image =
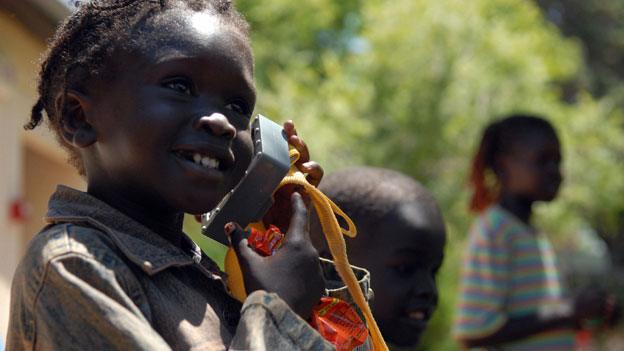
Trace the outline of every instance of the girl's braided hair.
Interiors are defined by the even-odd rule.
[[[239,12],[233,6],[231,0],[93,0],[85,2],[77,2],[78,9],[60,25],[51,41],[41,64],[38,81],[38,99],[32,108],[30,121],[24,125],[24,129],[31,130],[38,126],[44,119],[43,112],[47,113],[49,126],[56,135],[59,142],[69,153],[69,162],[77,168],[80,174],[84,176],[84,168],[77,150],[69,143],[62,138],[63,116],[67,113],[65,101],[69,88],[83,89],[86,82],[93,78],[104,79],[111,68],[110,59],[137,26],[157,14],[176,7],[183,7],[195,11],[210,11],[248,37],[248,24]],[[132,38],[135,42],[150,39]]]
[[[474,191],[470,203],[470,209],[475,212],[481,212],[498,200],[498,184],[496,164],[496,160],[499,155],[509,154],[517,144],[530,134],[542,132],[556,137],[555,129],[547,120],[536,116],[515,114],[489,124],[484,132],[477,152],[473,160],[469,181]]]

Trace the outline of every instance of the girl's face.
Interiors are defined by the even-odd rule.
[[[561,161],[560,146],[556,136],[544,133],[534,133],[516,146],[510,154],[502,156],[500,161],[501,169],[500,175],[502,192],[522,197],[534,201],[551,201],[556,197],[562,180],[562,176],[560,168]]]
[[[90,115],[97,137],[92,156],[84,158],[90,187],[94,185],[117,192],[132,201],[153,208],[198,214],[212,209],[218,202],[241,178],[251,159],[252,149],[249,124],[255,101],[252,54],[245,36],[207,12],[195,12],[176,9],[168,11],[140,28],[133,35],[137,42],[130,45],[133,49],[120,52],[115,56],[116,76],[93,90]]]

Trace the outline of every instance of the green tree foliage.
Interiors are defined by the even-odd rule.
[[[624,34],[624,2],[620,1],[588,0],[537,0],[537,2],[551,21],[559,26],[565,35],[579,38],[584,48],[584,57],[586,61],[586,73],[582,80],[588,85],[593,94],[600,96],[607,95],[614,89],[618,89],[624,79],[624,42],[622,38]]]
[[[622,111],[613,97],[595,98],[581,89],[573,102],[565,102],[565,83],[577,80],[584,71],[582,50],[577,41],[565,38],[556,26],[547,20],[535,3],[522,0],[395,0],[391,2],[378,0],[316,0],[304,1],[274,0],[267,2],[240,0],[236,3],[251,23],[259,95],[257,111],[278,120],[293,119],[310,148],[314,159],[320,161],[327,171],[359,164],[369,164],[393,168],[408,173],[428,186],[440,201],[448,224],[449,238],[444,266],[439,276],[441,303],[422,348],[433,350],[456,350],[449,336],[464,238],[472,217],[466,210],[469,193],[466,187],[466,176],[472,155],[485,124],[495,118],[511,112],[532,112],[549,117],[558,128],[564,147],[566,183],[558,202],[539,208],[539,220],[544,229],[562,240],[570,239],[580,226],[592,226],[616,236],[619,217],[624,213],[624,139]],[[207,244],[217,256],[224,251]]]
[[[569,98],[573,99],[578,90],[586,87],[592,95],[598,97],[603,101],[602,108],[613,109],[616,103],[620,109],[624,108],[624,89],[622,83],[624,79],[624,43],[622,39],[624,34],[624,2],[612,0],[607,1],[599,0],[537,0],[547,17],[561,29],[564,35],[578,39],[583,48],[584,65],[582,73],[575,82],[570,82],[565,88]],[[613,235],[613,227],[619,227],[619,236],[624,234],[624,215],[621,210],[618,216],[613,210],[613,196],[609,196],[608,203],[596,224],[600,233],[606,241],[614,254],[614,258],[617,264],[624,267],[624,245],[617,235]],[[611,126],[617,129],[622,127],[611,121]],[[619,147],[611,147],[610,150],[617,150]],[[621,156],[614,159],[621,162]],[[616,139],[619,135],[610,135]],[[609,182],[620,181],[608,179]]]

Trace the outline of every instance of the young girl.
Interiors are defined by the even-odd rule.
[[[239,256],[247,290],[252,292],[242,306],[227,293],[222,272],[182,231],[183,213],[199,214],[210,210],[241,178],[253,155],[249,124],[256,97],[253,79],[253,63],[246,23],[227,0],[97,0],[86,3],[59,28],[41,68],[39,94],[28,129],[38,126],[46,111],[49,125],[88,184],[87,193],[60,186],[50,200],[46,227],[34,238],[14,277],[7,350],[47,349],[202,350],[245,349],[333,349],[305,321],[324,289],[317,253],[307,239],[307,212],[299,193],[292,194],[292,217],[284,246],[274,255],[263,259],[246,245],[240,226],[230,223],[225,228]],[[307,150],[290,121],[284,125],[289,140],[304,156],[298,167],[318,183],[323,171],[308,158]]]
[[[515,115],[493,123],[487,127],[474,160],[470,181],[474,191],[470,209],[480,213],[469,234],[469,245],[463,267],[458,313],[455,325],[455,335],[465,347],[484,347],[499,350],[574,350],[573,328],[580,319],[602,315],[604,309],[604,296],[595,292],[588,292],[579,297],[572,306],[566,302],[551,247],[546,237],[531,226],[532,205],[538,201],[551,201],[556,197],[562,178],[560,167],[561,158],[559,142],[555,130],[546,120],[534,116]]]

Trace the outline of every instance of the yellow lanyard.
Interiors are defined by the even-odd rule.
[[[291,146],[290,151],[291,166],[288,173],[281,182],[278,189],[287,184],[294,184],[303,187],[310,198],[317,214],[330,251],[334,260],[337,272],[347,287],[355,303],[363,313],[371,336],[373,351],[384,351],[388,350],[373,315],[348,261],[345,242],[342,234],[354,238],[357,234],[356,227],[352,221],[340,208],[318,189],[309,183],[303,173],[294,166],[299,157],[299,152]],[[232,248],[228,248],[225,261],[225,270],[228,275],[228,285],[233,296],[243,302],[247,295],[237,258]],[[341,228],[336,216],[342,217],[348,227],[347,229]],[[260,230],[265,230],[262,222],[248,225]]]

